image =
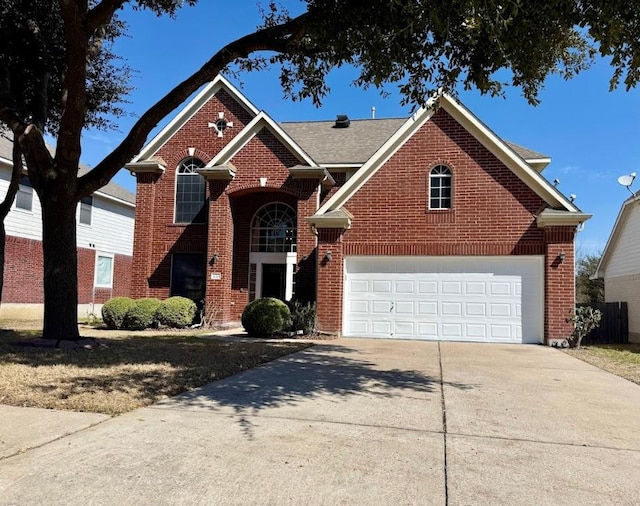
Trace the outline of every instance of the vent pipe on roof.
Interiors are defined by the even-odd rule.
[[[371,109],[371,119],[375,119],[375,116],[376,110],[375,106],[372,106]]]
[[[348,128],[350,124],[350,121],[347,115],[337,115],[337,118],[335,122],[334,128]]]

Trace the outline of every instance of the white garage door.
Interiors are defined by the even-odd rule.
[[[366,337],[521,343],[537,343],[543,341],[543,256],[471,257],[354,257],[345,258],[345,290],[343,320],[343,335]]]

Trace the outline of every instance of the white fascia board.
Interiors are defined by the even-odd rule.
[[[594,274],[591,279],[605,278],[606,263],[614,248],[626,220],[629,206],[640,201],[640,195],[636,195],[626,200],[621,207],[609,237],[602,254],[598,265]]]
[[[525,158],[525,161],[535,170],[540,174],[551,162],[551,158]]]
[[[569,212],[549,213],[544,211],[538,215],[536,222],[538,227],[543,228],[554,226],[577,226],[590,219],[593,215],[579,212]]]
[[[426,105],[413,114],[374,154],[367,162],[363,164],[343,186],[324,204],[317,210],[316,215],[320,215],[335,209],[339,209],[385,164],[408,140],[424,123],[432,117],[435,112],[433,105],[436,100],[432,98],[428,101]]]
[[[443,108],[483,145],[547,203],[553,206],[560,206],[571,212],[580,212],[578,208],[575,206],[535,170],[531,167],[492,131],[465,107],[447,95],[442,95],[440,101]]]
[[[94,194],[94,196],[98,196],[103,199],[112,201],[120,204],[126,207],[135,208],[135,203],[132,203],[111,195],[102,192],[98,190]]]
[[[241,150],[265,127],[269,129],[279,141],[285,145],[296,157],[302,163],[314,167],[318,167],[318,164],[264,111],[260,111],[249,124],[244,127],[241,132],[237,135],[207,164],[206,168],[210,168],[216,166],[226,164]]]
[[[218,75],[216,78],[203,88],[201,92],[193,99],[148,143],[143,148],[139,154],[134,157],[131,163],[133,163],[150,158],[194,115],[222,88],[228,93],[248,112],[253,116],[258,115],[258,109],[232,85],[222,75]]]

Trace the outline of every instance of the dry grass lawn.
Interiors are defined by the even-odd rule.
[[[303,342],[236,342],[199,339],[192,335],[152,335],[141,333],[137,335],[124,335],[111,334],[108,338],[98,337],[107,346],[88,350],[71,350],[39,348],[20,346],[20,342],[38,335],[37,331],[16,331],[0,330],[0,404],[93,412],[115,415],[147,405],[218,379],[229,376],[310,346]]]
[[[640,344],[622,344],[618,345],[592,345],[576,350],[573,349],[565,350],[568,354],[640,385]]]

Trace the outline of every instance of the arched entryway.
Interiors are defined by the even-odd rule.
[[[287,204],[282,202],[272,202],[261,207],[255,214],[252,220],[250,229],[249,282],[250,287],[249,294],[250,300],[265,297],[273,297],[283,300],[290,300],[295,292],[296,243],[297,237],[297,215],[295,210]]]

